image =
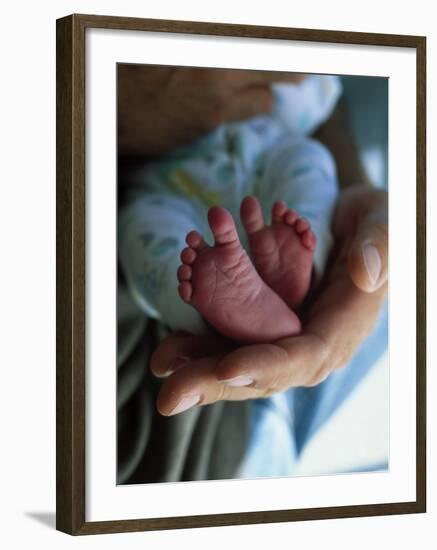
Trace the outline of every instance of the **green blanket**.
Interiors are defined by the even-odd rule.
[[[117,295],[117,484],[126,484],[221,479],[230,479],[234,478],[245,452],[248,440],[249,418],[249,402],[222,402],[192,409],[172,417],[164,417],[157,412],[155,402],[162,381],[152,375],[149,368],[150,357],[158,342],[168,334],[168,329],[159,322],[147,318],[131,299],[122,281],[119,281]]]

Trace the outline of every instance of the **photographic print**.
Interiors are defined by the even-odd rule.
[[[286,73],[206,68],[170,67],[121,64],[117,66],[118,130],[118,355],[121,359],[118,373],[118,483],[138,483],[306,475],[310,467],[320,475],[388,469],[388,359],[387,271],[388,259],[388,78]],[[356,394],[362,414],[350,416],[317,456],[308,455],[308,467],[301,460],[310,444]],[[370,375],[371,386],[362,398],[358,390]],[[369,311],[363,291],[377,296]],[[351,434],[359,432],[358,446]]]
[[[57,529],[73,535],[423,512],[426,508],[425,373],[425,37],[80,15],[71,15],[57,22]]]

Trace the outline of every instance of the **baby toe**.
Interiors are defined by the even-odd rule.
[[[178,291],[180,296],[183,301],[188,302],[191,300],[192,290],[192,284],[186,281],[184,281],[180,283],[178,287]]]
[[[233,217],[225,208],[218,206],[214,206],[209,209],[208,214],[208,222],[214,237],[215,245],[221,245],[239,242],[239,238]]]
[[[301,218],[297,220],[295,227],[296,227],[296,231],[300,234],[302,234],[302,233],[310,228],[310,225],[308,221],[304,218]]]
[[[181,260],[184,264],[191,264],[196,260],[197,256],[196,252],[191,247],[187,247],[182,250],[182,251],[180,256]]]
[[[188,281],[191,279],[192,273],[192,269],[190,265],[182,264],[178,269],[177,273],[177,277],[180,282],[184,281]]]
[[[287,207],[285,202],[283,201],[278,201],[273,204],[272,211],[272,222],[282,222],[283,220],[284,215],[287,211]]]
[[[304,231],[300,236],[303,244],[308,250],[313,251],[315,248],[316,242],[316,238],[314,234],[311,230],[307,229],[309,230]]]
[[[297,221],[298,220],[298,216],[297,212],[291,209],[288,209],[284,217],[285,222],[289,225],[294,225]]]
[[[242,221],[246,231],[249,235],[257,232],[264,227],[264,223],[262,211],[261,207],[257,199],[253,196],[245,197],[241,204],[240,209],[240,217]]]
[[[200,250],[206,247],[207,245],[201,234],[196,231],[192,231],[186,235],[186,242],[189,246],[190,247],[195,249]]]

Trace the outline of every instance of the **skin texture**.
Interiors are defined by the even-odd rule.
[[[307,310],[301,334],[269,344],[258,344],[239,347],[219,336],[194,336],[176,333],[164,340],[153,355],[150,367],[157,377],[167,376],[158,396],[157,405],[159,412],[164,415],[176,414],[184,397],[198,397],[200,405],[222,400],[238,400],[268,396],[295,386],[311,386],[320,383],[333,371],[346,365],[360,344],[372,332],[387,291],[387,194],[364,185],[344,191],[340,197],[333,224],[336,247],[318,295],[314,296]],[[381,271],[376,281],[371,283],[361,250],[370,241],[381,254]]]
[[[285,303],[260,277],[240,243],[234,221],[230,213],[224,208],[216,206],[209,210],[208,219],[215,241],[214,246],[210,247],[196,231],[189,233],[186,240],[188,245],[181,253],[182,265],[178,270],[179,292],[182,299],[197,309],[210,324],[222,334],[238,342],[271,342],[287,336],[298,334],[301,328],[300,321],[294,313]],[[275,323],[268,322],[274,317]]]
[[[166,376],[157,400],[157,408],[164,416],[183,411],[182,402],[194,404],[197,398],[200,405],[224,399],[238,400],[264,396],[298,385],[313,385],[320,382],[332,371],[345,365],[372,329],[387,292],[387,256],[388,238],[387,215],[387,194],[370,188],[352,140],[343,109],[338,108],[314,136],[327,146],[335,158],[342,192],[333,224],[336,245],[319,294],[312,296],[300,335],[270,344],[237,346],[229,340],[218,336],[191,336],[185,333],[176,333],[163,340],[153,355],[151,369],[158,376]],[[294,81],[302,79],[302,75],[258,72],[161,67],[138,67],[120,64],[118,75],[118,141],[121,160],[162,155],[178,145],[187,143],[225,122],[243,119],[270,111],[273,99],[270,84],[276,81]],[[373,260],[372,278],[363,252],[370,244]]]
[[[242,221],[248,236],[252,260],[263,281],[279,295],[292,310],[296,311],[302,303],[309,289],[311,280],[313,255],[316,244],[316,239],[307,220],[300,218],[297,212],[288,208],[282,200],[277,202],[272,206],[271,225],[265,225],[260,205],[255,197],[246,197],[242,202],[240,212]]]
[[[157,67],[123,64],[118,67],[118,146],[120,154],[126,157],[145,156],[153,157],[164,154],[176,146],[190,143],[194,139],[212,130],[222,123],[242,120],[271,111],[273,103],[273,95],[269,85],[274,82],[287,82],[296,83],[303,79],[305,75],[276,72],[193,68]]]

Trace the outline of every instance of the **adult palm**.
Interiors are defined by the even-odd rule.
[[[304,313],[302,334],[269,344],[239,346],[217,335],[197,336],[183,333],[172,334],[159,345],[152,358],[151,369],[156,376],[166,377],[158,396],[157,407],[162,415],[177,414],[195,405],[209,404],[221,400],[242,400],[268,396],[292,387],[317,385],[332,372],[346,365],[362,342],[372,332],[387,292],[388,222],[387,193],[367,185],[347,188],[340,196],[333,222],[335,245],[325,276],[317,290],[309,299]]]

